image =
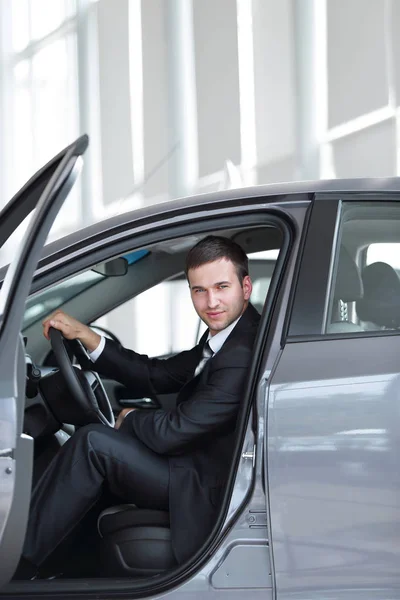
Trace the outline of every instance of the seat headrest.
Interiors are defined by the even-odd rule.
[[[362,299],[357,302],[357,315],[364,321],[370,321],[377,325],[392,328],[396,328],[400,327],[400,280],[395,270],[386,263],[380,262],[376,262],[364,268],[362,275],[364,290],[364,295]]]
[[[339,259],[336,282],[334,290],[334,301],[341,300],[344,302],[349,302],[359,300],[363,295],[363,285],[359,271],[356,264],[345,247],[341,246],[339,255]]]

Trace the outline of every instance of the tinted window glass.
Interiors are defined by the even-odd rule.
[[[371,264],[375,262],[381,261],[385,262],[398,271],[400,271],[400,242],[394,243],[373,243],[368,247],[367,252],[366,263],[367,265]]]
[[[23,329],[29,326],[54,311],[68,301],[104,278],[104,276],[90,270],[91,271],[84,272],[30,297],[27,301],[23,322]]]
[[[373,331],[395,330],[400,328],[400,203],[394,202],[371,203],[360,204],[349,203],[344,205],[341,221],[330,295],[326,333],[359,333]]]

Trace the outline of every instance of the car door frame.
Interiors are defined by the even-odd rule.
[[[16,254],[7,271],[0,293],[0,418],[2,425],[0,456],[0,488],[1,492],[0,533],[0,587],[11,578],[19,560],[24,539],[29,507],[32,468],[33,440],[22,433],[23,414],[25,399],[25,361],[24,344],[20,333],[26,298],[29,292],[34,271],[39,260],[46,239],[51,227],[81,168],[81,156],[88,146],[88,136],[82,136],[61,153],[24,186],[16,204],[12,200],[3,212],[4,219],[3,224],[4,240],[11,232],[5,228],[7,223],[17,227],[29,212],[35,211]],[[24,208],[24,193],[27,200]],[[20,214],[15,209],[19,206]]]
[[[240,491],[229,500],[229,489],[226,495],[226,504],[210,537],[214,540],[207,546],[207,553],[199,552],[189,567],[177,568],[172,581],[168,574],[159,577],[156,589],[145,583],[118,582],[118,590],[147,589],[153,593],[165,592],[185,581],[185,589],[199,590],[205,581],[211,582],[225,594],[229,585],[219,583],[226,580],[221,575],[230,564],[242,574],[232,589],[250,588],[252,597],[256,594],[265,597],[265,589],[260,589],[260,583],[264,583],[272,595],[272,587],[270,576],[267,531],[265,519],[266,509],[265,492],[263,486],[263,452],[254,453],[254,444],[264,444],[264,425],[263,418],[266,381],[281,349],[282,331],[292,289],[291,282],[297,267],[297,258],[302,241],[302,231],[306,226],[307,214],[310,204],[310,194],[297,195],[292,198],[287,195],[270,199],[261,198],[247,199],[247,206],[232,201],[232,215],[227,216],[227,203],[213,209],[201,207],[194,215],[179,214],[177,227],[177,215],[165,214],[155,223],[128,225],[125,234],[119,238],[106,239],[103,244],[98,244],[95,252],[80,256],[72,249],[70,257],[57,258],[54,264],[40,265],[32,289],[36,290],[55,282],[55,269],[62,264],[57,276],[57,281],[102,260],[136,249],[159,240],[189,235],[193,232],[214,230],[217,223],[224,229],[238,225],[254,224],[260,227],[260,216],[265,213],[267,222],[272,222],[275,215],[277,223],[287,222],[292,228],[291,238],[278,259],[277,269],[269,290],[256,346],[254,359],[245,396],[254,399],[254,418],[249,420],[249,410],[242,413],[242,427],[247,421],[247,427],[237,444],[231,470],[232,487]],[[263,566],[256,579],[254,570],[245,572],[240,568],[249,545],[255,547],[255,564]],[[103,592],[116,589],[116,582],[109,583],[92,581],[91,592]],[[244,548],[245,554],[232,554],[232,547]],[[249,460],[242,452],[242,448],[251,452],[255,459]],[[68,591],[68,581],[62,583],[64,592]],[[253,523],[254,515],[259,515],[260,523]]]

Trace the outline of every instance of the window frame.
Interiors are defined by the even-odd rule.
[[[225,493],[218,519],[210,536],[189,566],[185,565],[176,569],[174,581],[180,583],[189,579],[202,565],[220,543],[223,536],[235,522],[236,516],[246,504],[253,501],[254,476],[246,482],[248,489],[244,486],[232,509],[231,499],[239,475],[243,477],[238,468],[245,443],[248,439],[253,441],[255,435],[252,431],[255,421],[250,420],[250,412],[253,408],[254,420],[257,408],[255,396],[266,354],[271,353],[274,362],[279,350],[271,347],[272,341],[267,334],[269,330],[274,328],[278,319],[282,300],[281,296],[287,286],[287,277],[291,255],[298,238],[294,219],[280,206],[269,207],[264,204],[249,207],[245,212],[240,207],[239,214],[228,215],[226,210],[219,209],[217,215],[210,216],[210,211],[205,211],[204,217],[195,219],[186,219],[187,215],[163,219],[168,222],[162,232],[153,219],[145,233],[139,223],[135,225],[135,229],[125,241],[122,236],[112,236],[112,240],[103,239],[101,248],[92,249],[90,256],[74,257],[73,270],[75,274],[86,262],[86,267],[121,253],[128,252],[161,240],[166,241],[176,237],[175,232],[179,229],[180,237],[195,233],[213,233],[231,228],[267,225],[275,227],[281,232],[282,236],[278,258],[266,299],[264,313],[261,319],[254,347],[254,357],[250,367],[237,424],[238,435],[236,440]],[[153,593],[160,593],[171,588],[171,572],[167,572],[157,580],[156,590],[153,582],[146,579],[135,584],[129,583],[130,589]],[[48,268],[49,273],[43,273],[36,281],[39,290],[49,283],[49,277],[56,284],[71,267],[66,260],[57,270],[58,276],[54,279],[54,269]],[[96,591],[104,591],[104,584],[110,588],[111,583],[94,579],[91,587]],[[63,593],[68,593],[76,583],[66,580],[62,582]],[[69,248],[67,252],[74,256],[73,250]]]
[[[141,346],[142,339],[135,342],[135,351],[141,354],[145,354],[153,357],[162,358],[174,355],[176,353],[189,350],[198,343],[206,328],[200,318],[195,314],[189,292],[186,293],[184,302],[193,309],[193,321],[186,324],[190,332],[194,331],[193,338],[183,347],[177,346],[175,338],[180,336],[172,329],[168,332],[170,336],[168,345],[163,352],[149,352],[147,348]],[[121,309],[128,308],[129,302],[133,312],[135,306],[134,302],[138,300],[142,295],[159,286],[173,284],[176,282],[185,282],[186,287],[187,286],[185,273],[179,273],[160,282],[126,300],[102,315],[99,319],[92,321],[89,325],[92,327],[103,327],[113,333],[119,340],[123,339],[123,333],[107,321],[107,316],[115,317],[114,311]],[[283,244],[277,251],[277,255],[275,259],[259,257],[258,259],[251,255],[258,254],[260,255],[266,251],[260,251],[253,253],[249,253],[249,267],[250,275],[252,274],[251,261],[255,263],[260,267],[264,266],[271,270],[268,287],[263,299],[262,305],[264,306],[273,277],[279,260],[279,256],[282,250]],[[254,302],[253,296],[250,300],[259,311],[261,302]],[[171,287],[167,292],[167,297],[174,296],[174,292]],[[254,283],[262,278],[260,277],[256,278],[252,277],[254,291]],[[145,313],[139,317],[147,321]],[[174,305],[169,305],[168,312],[172,310]],[[164,317],[160,317],[161,322],[165,321]],[[146,335],[146,339],[152,336]],[[131,347],[128,343],[127,347]]]
[[[400,335],[400,330],[374,330],[340,333],[331,333],[325,332],[331,298],[331,291],[336,277],[337,261],[341,240],[341,228],[344,205],[351,203],[370,203],[383,202],[392,203],[396,202],[400,204],[400,192],[366,191],[342,193],[334,192],[330,193],[316,194],[313,203],[308,228],[304,230],[305,242],[298,270],[298,278],[294,293],[294,299],[288,327],[287,342],[292,343],[298,342],[365,337],[379,337],[395,335]],[[319,245],[318,256],[319,261],[316,269],[314,263],[316,249]],[[310,314],[304,319],[304,307],[306,303]]]

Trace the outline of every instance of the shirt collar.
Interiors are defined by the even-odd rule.
[[[238,322],[240,317],[237,319],[224,329],[220,331],[213,336],[212,337],[209,332],[207,340],[210,347],[214,354],[218,352]]]

